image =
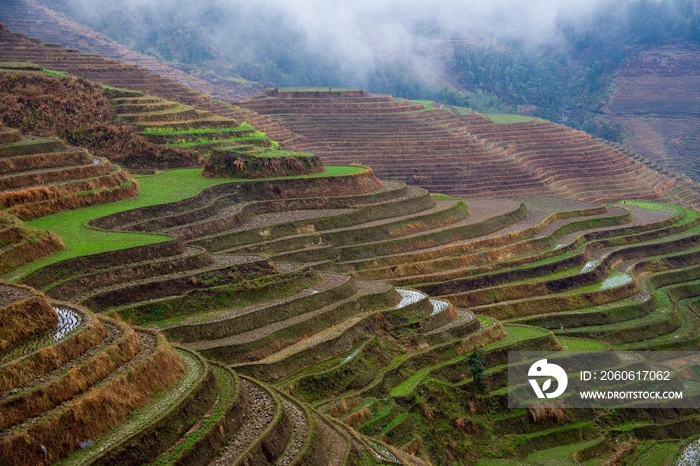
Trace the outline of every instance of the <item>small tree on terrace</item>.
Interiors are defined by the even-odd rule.
[[[476,392],[481,393],[485,392],[486,388],[486,383],[484,379],[485,363],[484,349],[479,349],[469,355],[466,359],[468,370],[473,379],[475,390]]]

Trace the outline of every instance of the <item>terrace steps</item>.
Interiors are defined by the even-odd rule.
[[[207,228],[194,234],[188,234],[188,230],[216,222],[222,211],[233,207],[229,206],[221,210],[217,209],[203,220],[199,219],[190,224],[178,221],[183,227],[172,231],[179,235],[183,234],[194,244],[200,244],[212,250],[235,251],[244,250],[246,244],[268,242],[291,235],[299,236],[305,231],[315,232],[322,235],[345,225],[346,231],[370,221],[387,223],[399,213],[418,215],[433,207],[434,203],[426,191],[416,188],[406,188],[401,183],[371,197],[340,196],[323,199],[306,198],[292,204],[297,214],[291,218],[289,213],[275,214],[280,211],[275,202],[260,201],[249,206],[242,206],[239,211],[231,212],[242,219],[236,226],[223,233]],[[230,247],[231,243],[242,245],[237,247]]]
[[[545,297],[534,297],[514,299],[503,296],[496,305],[480,305],[476,303],[470,307],[460,300],[471,293],[450,295],[448,299],[474,312],[487,313],[492,309],[498,309],[496,316],[503,318],[519,317],[516,321],[545,326],[564,336],[584,336],[590,338],[602,338],[628,349],[659,348],[687,348],[697,344],[694,332],[698,325],[698,318],[686,303],[677,303],[679,299],[687,301],[697,295],[695,280],[696,266],[697,256],[693,249],[686,253],[677,253],[686,247],[671,239],[665,243],[671,246],[677,245],[676,251],[670,250],[655,256],[652,248],[648,253],[648,259],[635,262],[627,269],[634,276],[646,270],[671,270],[664,275],[678,275],[679,279],[662,282],[662,286],[667,286],[676,282],[690,280],[687,284],[676,284],[661,292],[673,294],[680,290],[685,293],[664,302],[657,308],[649,293],[632,295],[627,291],[612,299],[604,298],[600,301],[593,297],[594,292],[585,292],[579,296],[591,296],[593,307],[579,311],[574,311],[581,305],[570,303],[564,307],[572,310],[563,313],[548,315],[547,302],[551,299],[564,299],[567,294],[581,293],[575,289],[567,293],[555,291]],[[628,248],[631,253],[636,249],[652,246],[664,251],[664,243],[659,241]],[[627,296],[634,297],[617,310],[611,303],[605,306],[605,302],[616,303]],[[652,291],[660,285],[648,285],[646,277],[641,279],[640,287]],[[622,284],[620,289],[629,289],[633,294],[638,288],[636,283]],[[540,309],[532,313],[529,309],[534,306]],[[689,244],[693,244],[692,236],[687,236]],[[652,274],[651,279],[654,284],[657,276]],[[609,252],[603,257],[611,257],[613,253]],[[617,254],[624,254],[624,247]],[[501,293],[496,288],[496,295]],[[689,274],[689,278],[682,277]]]
[[[387,306],[387,300],[378,306],[379,310],[361,308],[338,324],[330,325],[321,331],[308,335],[298,341],[256,361],[245,363],[237,363],[232,366],[240,371],[253,373],[264,380],[274,380],[287,377],[307,365],[339,355],[350,348],[371,333],[389,330],[393,327],[392,321],[397,323],[419,316],[428,317],[434,309],[426,295],[408,290],[398,290],[401,294],[401,300],[394,306]],[[424,314],[423,306],[427,306],[428,312]],[[388,291],[392,288],[385,286]]]
[[[246,306],[217,308],[173,321],[162,321],[157,324],[170,338],[183,343],[202,341],[205,336],[207,340],[215,340],[255,329],[295,315],[303,310],[308,310],[351,297],[357,292],[356,284],[348,277],[340,274],[322,273],[318,274],[312,273],[310,276],[319,278],[304,282],[302,288],[295,293],[290,293],[283,297],[265,297]]]
[[[59,314],[59,322],[56,328],[28,340],[9,351],[4,351],[0,362],[2,366],[2,392],[0,400],[22,393],[39,382],[44,382],[51,378],[51,374],[59,374],[64,372],[66,367],[89,357],[111,343],[125,331],[120,326],[94,319],[90,313],[85,313],[78,309],[54,308]],[[47,356],[51,350],[55,350],[54,354]]]
[[[138,351],[140,335],[136,335],[133,330],[108,324],[104,324],[109,330],[106,337],[96,349],[98,351],[91,357],[71,361],[71,365],[75,367],[78,374],[60,370],[47,374],[43,374],[40,380],[35,379],[30,382],[30,386],[15,387],[11,393],[3,393],[0,405],[5,413],[0,428],[8,436],[34,423],[39,415],[50,415],[52,410],[57,408],[63,403],[77,398],[97,384],[104,383],[105,377],[118,377],[130,363],[132,359],[143,358]],[[102,367],[98,365],[105,357],[112,358],[113,367]],[[83,384],[76,386],[76,378],[82,379]],[[137,346],[132,349],[123,349],[133,345]]]
[[[642,342],[635,346],[653,345],[654,337],[669,340],[666,335],[679,330],[669,343],[679,345],[687,343],[693,338],[694,330],[697,326],[697,317],[686,301],[694,297],[694,279],[698,269],[692,253],[661,256],[634,263],[627,269],[641,268],[658,268],[662,271],[672,271],[661,275],[678,275],[678,278],[662,282],[661,288],[654,285],[656,278],[641,278],[640,287],[644,290],[625,302],[611,306],[559,313],[549,316],[521,319],[524,322],[549,328],[559,335],[584,336],[588,338],[602,338],[613,343],[623,344],[630,343],[629,347],[634,347],[634,342]],[[676,290],[685,289],[691,290],[680,299],[674,296]],[[681,267],[659,266],[674,259]]]
[[[346,464],[378,453],[377,462],[411,461],[382,443],[362,437],[283,393],[314,403],[323,412],[351,422],[352,409],[368,406],[372,417],[392,402],[399,408],[382,418],[374,435],[414,451],[427,423],[447,445],[465,433],[456,431],[458,418],[475,419],[480,406],[465,357],[484,346],[493,406],[503,402],[504,358],[509,350],[558,350],[557,334],[573,346],[570,329],[600,333],[618,348],[697,348],[699,321],[694,314],[696,275],[668,283],[663,274],[695,274],[688,265],[697,263],[698,221],[691,213],[649,202],[603,207],[579,201],[546,207],[526,198],[513,201],[469,200],[464,217],[443,225],[432,221],[459,203],[411,188],[369,189],[356,197],[329,192],[286,191],[285,180],[275,180],[282,196],[261,183],[245,192],[245,182],[217,188],[177,204],[143,209],[94,222],[102,228],[175,233],[192,245],[235,253],[260,252],[267,259],[292,258],[317,262],[321,273],[277,261],[279,275],[289,274],[284,296],[257,294],[249,301],[222,304],[209,301],[178,314],[151,315],[146,322],[187,346],[204,351],[228,347],[237,370],[275,383],[264,423],[244,445],[233,428],[215,453],[233,452],[226,462],[257,458],[262,462],[292,463],[316,450],[339,452],[334,464]],[[600,199],[605,196],[691,198],[684,185],[673,187],[639,161],[630,162],[580,133],[545,123],[490,129],[491,123],[439,115],[419,116],[411,111],[381,114],[392,122],[382,127],[379,117],[367,125],[388,133],[390,127],[406,129],[408,119],[430,127],[405,154],[412,160],[427,140],[442,131],[464,139],[465,152],[479,153],[467,171],[476,181],[463,191],[490,197],[489,183],[507,190],[510,162],[520,164],[520,178],[579,199]],[[415,290],[398,289],[402,297],[413,296],[416,302],[397,310],[390,305],[353,307],[370,296],[368,283],[336,272],[357,272],[357,278],[388,278],[414,283],[437,299]],[[127,282],[109,278],[111,273],[128,274],[129,266],[111,264],[82,273],[74,269],[45,284],[48,292],[74,286],[91,276],[134,295]],[[588,157],[592,174],[611,165],[606,182],[629,174],[629,184],[606,190],[552,160],[552,146],[569,144],[568,163],[580,163]],[[557,434],[520,412],[510,431],[502,427],[497,436],[515,439],[524,429],[551,445],[562,443]],[[181,264],[183,278],[193,276],[184,262],[201,253],[180,244],[180,253],[156,255],[152,276],[139,276],[145,286],[156,284],[158,262]],[[407,170],[427,183],[449,183],[441,174],[460,165],[444,157],[435,159],[436,174],[423,175],[417,162],[406,161]],[[138,312],[184,295],[168,290],[132,302]],[[641,300],[633,310],[616,310],[660,289],[664,302],[653,309]],[[197,291],[199,297],[228,299],[223,288],[210,281]],[[557,429],[583,435],[592,432],[567,417]],[[549,316],[542,301],[572,297],[582,302],[565,303]],[[458,400],[447,414],[430,396],[437,392]],[[627,273],[633,280],[606,290],[593,288]],[[500,311],[498,305],[511,306],[498,317],[518,319],[504,325],[483,315]],[[573,322],[578,308],[582,316],[576,327],[558,328],[556,318]],[[220,228],[215,222],[238,215],[238,211],[250,216]],[[452,140],[434,149],[437,155],[460,149]],[[342,151],[359,139],[341,140],[337,130],[338,143],[328,149]],[[511,130],[520,147],[500,147]],[[434,213],[425,229],[407,226]],[[384,98],[357,107],[362,110],[383,105]],[[396,140],[392,135],[375,146],[383,150]],[[436,415],[446,419],[444,428],[427,420]],[[279,342],[273,353],[261,350],[270,341]],[[378,293],[390,298],[392,287],[383,284]],[[411,211],[403,215],[389,212],[400,205]],[[244,384],[266,390],[264,383],[250,380]],[[138,270],[150,261],[144,257],[130,270]],[[289,211],[289,226],[276,214]],[[399,235],[380,228],[401,226]],[[482,171],[476,166],[498,159]],[[467,254],[474,264],[459,262]],[[544,329],[515,323],[536,323]],[[227,372],[220,366],[213,366],[213,372]],[[489,167],[498,172],[486,179]],[[391,108],[411,108],[399,102]],[[433,457],[434,450],[419,450]],[[254,291],[266,285],[256,282]]]
[[[618,243],[622,244],[641,242],[633,233],[637,232],[640,238],[647,236],[651,239],[673,231],[674,227],[669,225],[675,219],[670,216],[660,216],[652,222],[644,220],[635,226],[636,222],[618,227],[604,227],[596,229],[582,229],[557,239],[558,244],[556,249],[547,248],[543,249],[538,248],[531,251],[526,250],[523,254],[512,256],[508,255],[487,265],[462,269],[458,268],[452,273],[426,275],[426,281],[438,282],[433,285],[429,284],[423,285],[424,290],[440,295],[448,293],[448,291],[478,289],[488,283],[495,285],[516,280],[526,280],[577,266],[582,267],[600,250],[610,251],[604,249],[605,245]],[[574,254],[571,253],[585,243],[585,249]],[[603,238],[614,238],[619,236],[626,239],[617,240]],[[541,263],[534,268],[530,263]],[[453,278],[461,273],[461,278]],[[689,229],[692,224],[682,228]]]
[[[91,178],[103,174],[109,169],[109,162],[103,159],[97,158],[93,158],[92,162],[71,167],[59,168],[52,167],[48,168],[39,168],[16,173],[12,173],[0,175],[0,187],[4,190],[8,190],[35,186],[44,183],[53,183],[66,181],[75,179],[80,176],[89,175],[86,177]]]
[[[225,348],[229,350],[240,346],[240,357],[252,360],[261,357],[253,348],[267,346],[266,341],[278,348],[295,341],[297,335],[307,335],[314,330],[314,321],[322,321],[324,327],[338,323],[345,318],[377,306],[371,301],[375,300],[390,302],[394,296],[389,285],[373,282],[353,281],[352,286],[356,291],[348,298],[335,300],[326,306],[310,310],[293,317],[273,322],[263,326],[217,339],[208,339],[204,341],[184,343],[186,347],[206,354],[217,355],[219,360],[224,356],[216,350]],[[316,290],[311,290],[312,295],[320,293]],[[388,296],[382,300],[381,296],[386,294]]]
[[[131,408],[136,415],[122,418],[97,432],[93,430],[87,439],[78,437],[87,447],[76,450],[77,444],[69,450],[58,446],[39,427],[47,423],[54,424],[78,405],[88,407],[88,400],[122,380],[127,380],[147,364],[149,359],[160,360],[158,354],[168,351],[162,338],[149,331],[133,329],[121,323],[75,308],[74,312],[84,317],[67,327],[59,322],[58,330],[52,331],[50,347],[73,341],[93,328],[104,329],[92,346],[64,362],[59,361],[44,371],[17,383],[0,393],[0,401],[5,412],[3,429],[0,433],[0,453],[5,464],[46,464],[50,461],[65,466],[98,463],[106,465],[155,463],[160,464],[191,464],[192,459],[206,465],[258,463],[286,465],[295,464],[350,464],[350,457],[372,455],[371,464],[386,464],[385,448],[349,431],[287,395],[249,378],[242,378],[226,367],[210,363],[194,353],[179,348],[177,359],[183,361],[182,377],[176,379],[156,396],[147,397]],[[32,404],[32,409],[44,411],[20,410],[23,418],[6,416],[22,401],[56,388],[75,373],[94,380],[93,385],[75,385],[79,392],[61,391],[61,397],[50,397],[55,406]],[[103,355],[127,341],[137,342],[132,352],[112,362],[114,369],[108,369],[105,377],[91,369],[91,362],[104,359]],[[3,288],[3,296],[12,296],[4,305],[41,295],[26,288]],[[25,431],[41,441],[48,453],[46,458],[37,444],[18,446],[16,438]],[[12,350],[15,358],[30,359],[44,348],[33,346],[25,351],[18,347]],[[419,461],[408,463],[408,456],[400,455],[402,464],[423,464]],[[52,338],[55,331],[63,332],[60,339]]]
[[[23,265],[66,248],[58,236],[50,232],[29,227],[18,219],[4,212],[0,212],[0,274],[9,272]]]
[[[558,272],[546,271],[542,274],[533,269],[531,274],[527,274],[520,277],[511,276],[507,285],[501,285],[502,281],[495,279],[483,281],[478,279],[471,282],[466,280],[450,288],[453,297],[469,302],[472,297],[475,302],[482,302],[486,297],[483,291],[484,283],[490,282],[489,287],[489,293],[494,301],[501,300],[515,291],[522,295],[528,293],[557,292],[598,282],[612,272],[617,263],[627,261],[633,263],[626,271],[632,273],[635,269],[655,262],[654,256],[658,255],[662,260],[672,258],[685,265],[693,263],[697,260],[695,251],[674,256],[673,254],[684,250],[689,244],[691,245],[700,239],[697,235],[690,235],[666,241],[655,241],[648,244],[642,242],[633,246],[601,249],[598,253],[604,252],[600,257],[593,261],[588,260],[583,268],[575,264],[565,264],[561,267],[552,267]],[[652,258],[645,261],[635,262],[640,256],[642,250]],[[549,275],[556,275],[556,278],[550,278]],[[586,258],[592,260],[596,255]],[[425,286],[431,289],[431,284]],[[542,276],[544,280],[537,278]]]
[[[353,276],[389,280],[393,282],[403,281],[407,284],[416,280],[431,281],[430,271],[439,270],[443,280],[458,265],[493,263],[527,251],[548,248],[545,240],[549,238],[555,239],[565,229],[572,229],[579,225],[585,228],[581,223],[596,219],[619,218],[619,214],[598,208],[548,214],[528,206],[527,215],[519,221],[495,232],[474,238],[415,252],[411,252],[346,262],[343,264],[357,271]]]
[[[231,281],[235,273],[238,280],[243,276],[252,278],[265,274],[273,274],[277,271],[259,257],[253,256],[235,256],[219,254],[211,257],[211,263],[205,263],[201,266],[169,274],[161,274],[137,280],[130,280],[126,277],[127,281],[99,287],[86,294],[81,301],[104,311],[111,308],[110,302],[120,301],[123,305],[138,302],[140,296],[149,296],[149,299],[156,299],[156,290],[160,289],[167,297],[168,290],[177,283],[178,290],[182,292],[197,287],[198,281],[216,280],[217,284],[225,284]],[[116,294],[121,295],[118,300],[114,295]],[[184,283],[189,282],[189,287]],[[142,292],[138,290],[148,290]]]
[[[220,254],[207,256],[201,267],[190,269],[183,271],[177,271],[171,274],[160,274],[153,277],[146,277],[140,280],[131,280],[128,282],[129,286],[152,285],[156,283],[184,277],[194,276],[208,272],[220,272],[236,265],[245,265],[252,264],[257,265],[261,262],[261,258],[257,256],[236,256]],[[124,286],[118,282],[117,284],[96,288],[93,292],[88,295],[88,298],[97,295],[120,289]],[[197,248],[188,248],[186,254],[190,255],[198,251]],[[265,272],[274,272],[269,266],[263,269]]]
[[[491,201],[482,204],[474,203],[478,207],[470,208],[470,215],[461,221],[453,215],[445,217],[446,213],[461,207],[453,201],[438,201],[433,209],[398,217],[391,217],[345,228],[331,229],[314,228],[316,232],[282,237],[273,240],[255,243],[225,250],[230,253],[264,253],[277,260],[300,260],[306,262],[314,262],[335,257],[343,258],[364,251],[363,254],[381,255],[372,248],[404,248],[409,244],[416,243],[412,249],[419,249],[438,244],[445,244],[471,237],[481,230],[487,233],[509,225],[524,213],[519,203],[511,201],[502,201],[496,205]],[[218,242],[216,238],[212,240],[206,238],[192,243],[210,247]],[[362,242],[369,238],[373,239],[372,243]]]
[[[67,146],[55,139],[28,137],[0,145],[0,185],[3,189],[0,198],[0,208],[22,220],[26,220],[65,210],[132,197],[136,194],[136,187],[130,179],[128,174],[105,160],[94,158],[84,150]],[[12,138],[17,139],[16,133],[5,131],[16,135]]]
[[[11,175],[15,172],[31,172],[38,169],[47,169],[94,163],[94,160],[86,150],[73,147],[66,147],[64,150],[51,153],[40,153],[28,155],[23,155],[11,157],[7,157],[0,159],[0,173]]]
[[[370,442],[357,434],[352,435],[339,425],[285,394],[252,379],[243,377],[241,387],[247,402],[247,410],[243,418],[243,423],[238,431],[208,464],[213,466],[235,464],[273,464],[278,465],[303,464],[331,464],[344,465],[349,464],[351,452],[358,455],[365,451],[375,452]],[[385,464],[375,458],[370,464]]]
[[[299,197],[293,192],[308,183],[302,179],[294,179],[282,184],[288,191],[282,195],[269,189],[270,185],[264,182],[228,183],[207,190],[192,199],[173,204],[168,204],[107,217],[93,222],[95,226],[111,229],[146,231],[156,231],[191,224],[197,224],[210,218],[220,216],[222,210],[230,210],[233,204],[260,203],[250,213],[259,214],[299,209],[312,210],[317,209],[351,208],[368,204],[377,204],[395,199],[423,196],[430,200],[428,194],[418,189],[409,191],[405,186],[399,183],[387,183],[383,185],[372,176],[371,171],[365,170],[356,176],[338,177],[338,182],[342,185],[345,181],[349,184],[358,181],[364,184],[361,188],[353,187],[356,191],[335,196],[331,196],[322,179],[317,188],[310,187],[307,195]],[[218,251],[225,248],[207,245],[208,250]]]
[[[151,277],[160,276],[165,273],[171,274],[183,271],[197,270],[213,263],[212,257],[204,249],[193,247],[185,247],[174,251],[173,255],[153,258],[132,262],[126,265],[119,265],[101,270],[75,275],[65,280],[59,280],[46,286],[44,290],[51,298],[69,301],[79,301],[88,297],[89,293],[96,292],[101,287],[122,283],[126,280],[130,281],[143,279]]]
[[[439,111],[414,111],[409,103],[400,99],[375,99],[365,103],[366,97],[349,94],[342,99],[326,97],[322,93],[317,96],[266,95],[262,98],[248,99],[244,104],[280,122],[305,137],[304,141],[289,142],[288,148],[314,151],[332,163],[347,163],[355,161],[371,165],[380,176],[395,177],[416,183],[428,189],[438,189],[449,194],[478,198],[504,196],[510,190],[519,188],[518,194],[559,194],[570,198],[594,200],[615,200],[627,197],[646,198],[661,198],[674,184],[665,174],[656,174],[643,163],[588,135],[553,123],[537,121],[503,125],[496,125],[478,115],[458,116]],[[489,182],[494,174],[503,172],[505,166],[513,181]],[[452,159],[451,164],[456,168],[440,176],[436,173],[447,168],[438,157],[443,157]],[[634,182],[631,171],[648,182]],[[609,190],[610,185],[625,187],[614,191]],[[413,169],[414,164],[422,169]]]
[[[247,409],[247,399],[237,375],[223,366],[210,364],[196,354],[178,350],[186,365],[187,371],[182,381],[170,388],[166,395],[157,398],[137,411],[138,417],[133,417],[110,432],[109,436],[96,442],[93,447],[80,451],[61,464],[68,465],[89,464],[95,460],[106,465],[150,463],[155,460],[156,464],[187,464],[196,457],[201,465],[212,459],[228,438],[232,437],[241,426],[242,416]]]
[[[235,119],[215,115],[209,111],[197,109],[189,105],[145,95],[134,97],[125,97],[121,95],[138,95],[138,93],[121,93],[113,90],[112,94],[118,95],[110,100],[119,118],[143,130],[154,129],[170,129],[176,137],[178,132],[188,129],[197,129],[220,128],[224,130],[236,127],[237,123]],[[140,133],[148,139],[153,139],[146,133]],[[165,142],[157,139],[155,143]]]
[[[47,42],[59,42],[70,48],[64,50],[80,58],[79,47],[88,52],[95,53],[136,63],[149,69],[153,72],[169,77],[174,80],[200,87],[202,92],[207,92],[215,96],[228,98],[232,97],[231,92],[247,94],[251,92],[240,86],[224,86],[212,84],[145,56],[129,51],[123,46],[113,41],[104,35],[96,33],[70,20],[66,17],[42,6],[35,2],[31,2],[10,0],[3,5],[2,16],[13,28],[33,36],[39,36]],[[22,43],[21,38],[26,39],[26,34],[18,34],[17,37]],[[34,41],[41,44],[39,40]]]
[[[154,335],[142,333],[136,334],[133,329],[127,329],[124,335],[124,341],[137,341],[137,353],[128,355],[123,365],[116,366],[106,379],[98,381],[93,387],[89,386],[85,388],[99,389],[106,386],[117,379],[125,375],[137,365],[149,359],[154,355],[157,343]],[[68,396],[67,404],[60,403],[50,407],[42,406],[36,407],[42,411],[38,414],[26,411],[21,414],[28,416],[21,423],[10,426],[5,425],[3,431],[0,435],[0,441],[9,439],[40,424],[48,419],[57,415],[62,409],[69,408],[71,404],[78,404],[85,399],[85,392],[74,395],[70,393],[61,393]],[[25,395],[30,395],[36,391],[41,395],[41,391],[49,389],[52,387],[36,387]],[[16,399],[5,400],[11,402]],[[59,397],[58,401],[63,401]]]
[[[472,312],[459,309],[456,310],[457,317],[453,320],[441,326],[424,333],[425,338],[432,344],[439,342],[445,342],[457,338],[462,338],[480,328],[480,324],[478,320]]]
[[[401,215],[396,217],[382,218],[355,226],[327,230],[315,233],[296,235],[294,244],[290,242],[288,238],[274,240],[264,245],[265,249],[281,253],[297,244],[307,244],[313,242],[332,242],[335,238],[341,239],[345,245],[356,244],[368,237],[376,237],[381,240],[399,236],[402,232],[402,228],[410,228],[407,224],[411,222],[416,224],[416,228],[427,229],[441,222],[449,222],[460,221],[468,216],[468,209],[464,201],[452,200],[436,201],[433,207],[405,215]],[[256,250],[256,246],[234,249],[239,252],[252,252]]]
[[[223,93],[214,86],[184,73],[140,56],[134,60],[134,54],[119,46],[103,36],[99,40],[109,42],[120,50],[114,57],[135,61],[138,65],[105,58],[98,55],[84,55],[78,52],[28,39],[25,35],[11,33],[5,29],[0,34],[0,41],[3,45],[0,55],[0,61],[29,61],[40,64],[46,68],[64,71],[88,80],[111,86],[131,89],[154,95],[196,108],[200,111],[210,112],[214,115],[207,120],[201,117],[179,124],[191,127],[210,127],[214,125],[228,124],[232,121],[247,121],[257,130],[265,132],[270,139],[282,141],[294,137],[293,133],[264,116],[228,103],[233,97],[227,92]],[[95,35],[90,32],[88,41],[81,39],[81,48],[95,40]],[[61,22],[71,24],[67,30],[81,29],[75,24],[62,17]],[[51,12],[46,19],[47,24],[55,24],[55,13]],[[31,10],[38,9],[42,15],[49,11],[32,3]],[[28,32],[44,36],[45,31],[32,28]],[[168,77],[153,73],[148,68],[166,73]],[[214,101],[210,96],[199,92],[208,93],[224,101]],[[21,23],[13,23],[14,27],[25,28]],[[163,127],[178,127],[164,122]],[[67,36],[62,35],[61,40],[72,37],[72,33]],[[193,91],[189,86],[194,86],[198,91]],[[175,81],[185,81],[187,85]]]
[[[83,167],[79,167],[73,172],[64,169],[61,175],[64,179],[59,180],[43,177],[39,179],[24,178],[20,186],[9,187],[3,191],[9,193],[25,190],[30,191],[40,187],[48,185],[60,187],[65,190],[77,189],[81,190],[91,182],[103,185],[120,171],[119,167],[115,167],[108,163],[93,163],[87,170]]]
[[[415,365],[418,361],[425,361],[430,358],[431,363],[436,365],[436,369],[443,366],[445,362],[451,361],[453,365],[460,359],[463,364],[464,358],[455,358],[459,354],[466,349],[454,351],[462,345],[473,348],[470,344],[481,345],[496,341],[505,335],[496,333],[491,337],[484,338],[486,329],[481,329],[457,344],[453,343],[441,344],[413,355],[398,362],[394,362],[384,367],[376,374],[368,379],[371,383],[356,392],[343,393],[342,399],[350,400],[350,405],[365,407],[370,404],[372,413],[378,413],[385,404],[388,392],[392,391],[393,387],[405,380],[404,378],[395,378],[399,374],[407,377],[416,372]],[[345,415],[337,415],[338,402],[328,400],[319,403],[319,409],[331,413],[336,417],[345,418]],[[313,393],[312,399],[317,400],[323,398],[326,388],[320,388],[315,392],[310,392],[311,385],[305,393]],[[396,416],[388,415],[385,424]],[[308,380],[314,377],[313,375],[304,377]],[[345,419],[349,423],[353,422],[349,417]],[[318,379],[327,380],[329,375]],[[395,413],[405,412],[402,408]],[[414,414],[408,414],[409,421]],[[404,396],[392,394],[390,400],[395,396]],[[355,360],[363,356],[357,355]],[[343,411],[348,414],[347,407]],[[467,343],[472,339],[473,343]],[[289,382],[283,382],[286,386]],[[295,388],[299,390],[299,384]]]
[[[313,353],[322,348],[323,354],[322,358],[331,357],[343,351],[360,339],[361,335],[352,335],[358,331],[364,333],[362,329],[358,329],[365,319],[372,316],[375,312],[361,312],[346,320],[287,347],[273,354],[253,363],[239,363],[232,366],[239,371],[254,373],[263,380],[271,380],[288,376],[300,367],[299,362],[302,358],[306,361],[310,358],[314,358]],[[343,340],[350,339],[349,343],[339,342]],[[334,352],[329,354],[328,350]],[[294,365],[291,364],[294,359]]]
[[[99,438],[124,419],[129,411],[142,404],[172,382],[177,381],[183,372],[180,360],[163,338],[150,331],[136,330],[118,322],[103,318],[97,319],[85,310],[60,304],[50,305],[40,293],[19,287],[17,291],[29,290],[29,294],[4,294],[10,298],[1,304],[18,316],[33,310],[31,302],[40,303],[59,316],[54,329],[39,333],[4,352],[2,370],[3,389],[0,398],[4,413],[0,435],[0,452],[3,464],[47,464],[66,456],[78,448],[78,443],[86,438]],[[161,379],[125,404],[106,397],[124,394],[124,390],[139,386],[144,377],[155,377]],[[102,402],[111,413],[99,423],[94,422],[93,416],[99,416]],[[34,438],[35,442],[26,443],[27,434]],[[4,292],[12,289],[9,285],[3,285]],[[53,435],[60,431],[60,439]]]

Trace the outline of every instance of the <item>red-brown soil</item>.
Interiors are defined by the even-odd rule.
[[[422,111],[422,106],[389,96],[344,94],[338,93],[311,95],[279,92],[246,101],[244,105],[270,117],[303,136],[284,145],[286,149],[318,153],[327,163],[340,164],[358,162],[371,166],[379,177],[400,179],[434,191],[471,198],[543,194],[554,194],[576,199],[597,201],[630,198],[661,198],[677,181],[655,171],[611,146],[582,132],[549,122],[534,121],[526,123],[498,125],[477,114],[455,115],[445,111]]]

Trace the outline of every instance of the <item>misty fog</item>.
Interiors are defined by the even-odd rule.
[[[135,29],[146,28],[164,12],[177,12],[180,17],[173,26],[179,26],[178,21],[200,26],[204,35],[223,48],[237,48],[249,46],[258,37],[280,37],[278,47],[285,48],[286,42],[279,32],[303,37],[303,45],[313,52],[333,53],[347,70],[367,69],[369,63],[379,55],[401,51],[409,53],[421,39],[467,35],[508,41],[518,39],[535,44],[549,43],[557,40],[559,32],[557,25],[562,21],[578,21],[587,18],[603,3],[609,3],[613,0],[535,0],[528,2],[515,0],[469,1],[451,0],[437,1],[361,0],[350,2],[331,2],[324,0],[217,0],[194,3],[180,0],[121,0],[107,5],[89,0],[53,0],[46,3],[70,5],[74,9],[79,6],[85,18],[94,18],[110,9],[122,12],[131,11],[144,19]]]
[[[622,137],[619,131],[596,119],[616,68],[628,54],[645,47],[662,45],[666,41],[684,41],[692,46],[700,45],[700,17],[697,0],[535,0],[527,3],[515,0],[472,1],[360,0],[342,3],[317,0],[201,0],[119,0],[105,4],[87,0],[37,0],[115,39],[133,50],[150,55],[210,81],[256,87],[314,86],[357,87],[401,97],[430,99],[487,112],[515,112],[517,105],[536,106],[538,116],[562,122],[617,141]]]

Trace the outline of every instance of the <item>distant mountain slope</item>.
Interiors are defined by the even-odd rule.
[[[631,56],[622,63],[613,81],[614,89],[607,107],[607,114],[609,118],[625,127],[628,136],[627,147],[659,163],[663,164],[696,180],[700,179],[700,152],[695,141],[700,119],[700,50],[665,47],[642,52]]]
[[[700,50],[685,50],[672,48],[645,51],[630,57],[621,65],[613,82],[615,87],[608,110],[613,114],[626,114],[685,115],[700,116]]]
[[[354,91],[336,91],[304,90],[296,88],[268,91],[266,95],[243,102],[245,106],[269,117],[305,137],[285,142],[285,148],[316,153],[329,163],[342,164],[357,162],[371,166],[378,175],[415,183],[424,188],[467,198],[481,198],[540,194],[592,201],[604,201],[633,198],[672,198],[690,182],[634,154],[627,153],[583,132],[543,120],[509,124],[496,124],[480,115],[455,115],[446,111],[425,109],[406,100]],[[696,185],[690,187],[693,192],[691,204],[700,202]]]
[[[63,49],[57,44],[43,44],[40,40],[27,38],[25,34],[14,34],[0,23],[0,61],[15,62],[33,62],[49,69],[62,71],[98,83],[123,88],[133,89],[192,106],[203,111],[209,111],[217,115],[234,119],[240,122],[246,121],[257,130],[265,132],[271,138],[279,141],[294,137],[291,132],[267,118],[245,109],[215,100],[169,78],[150,72],[144,67],[115,60],[106,59],[101,56],[93,54],[82,54],[76,49]]]
[[[222,100],[234,101],[252,96],[257,92],[255,88],[232,84],[220,85],[213,84],[146,56],[133,52],[103,34],[95,32],[69,19],[63,15],[46,8],[33,0],[4,0],[0,5],[0,22],[4,22],[15,32],[21,32],[50,43],[59,43],[65,47],[79,49],[83,52],[93,53],[135,64],[194,89]]]

